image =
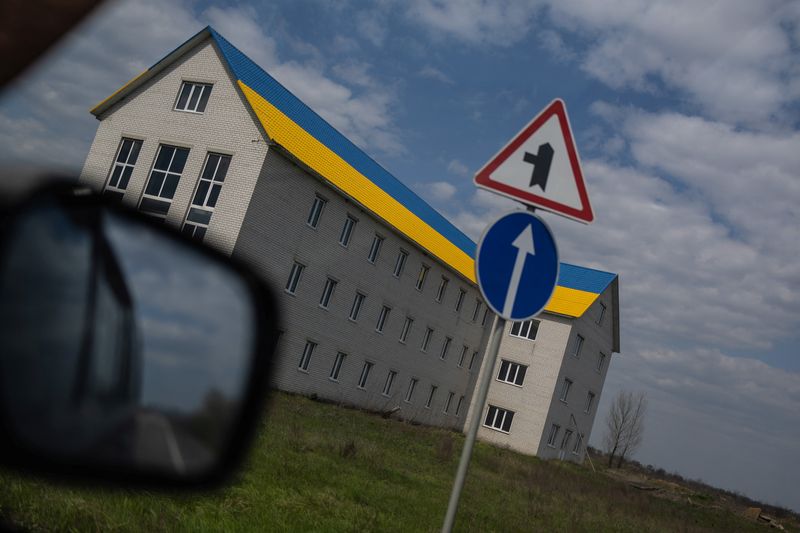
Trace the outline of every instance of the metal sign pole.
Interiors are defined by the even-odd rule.
[[[463,488],[477,432],[480,425],[491,379],[493,374],[500,343],[506,322],[502,317],[496,315],[490,343],[487,349],[483,367],[484,371],[482,375],[477,398],[473,415],[465,441],[455,479],[450,497],[447,511],[442,529],[442,533],[450,533],[453,527],[461,493]]]

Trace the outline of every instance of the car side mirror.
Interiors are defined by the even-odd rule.
[[[0,226],[0,436],[0,462],[40,473],[130,484],[194,487],[214,485],[226,479],[243,456],[262,411],[279,319],[270,290],[248,270],[226,257],[189,240],[138,213],[120,207],[84,189],[63,186],[38,193],[10,214]]]

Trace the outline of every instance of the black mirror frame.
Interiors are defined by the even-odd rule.
[[[231,429],[226,442],[214,467],[200,474],[180,476],[129,467],[121,467],[79,462],[68,464],[31,450],[13,439],[10,425],[0,411],[0,454],[0,465],[25,474],[30,474],[57,482],[164,490],[207,490],[215,488],[231,480],[241,466],[254,439],[260,422],[265,415],[270,373],[274,362],[274,351],[278,340],[280,316],[275,297],[266,283],[241,262],[197,242],[174,229],[152,220],[135,210],[103,197],[87,187],[61,179],[34,192],[8,210],[0,214],[0,265],[4,260],[10,236],[14,234],[18,218],[31,208],[45,200],[54,200],[66,206],[75,205],[88,208],[105,209],[137,223],[146,225],[159,234],[183,246],[188,246],[209,259],[225,265],[239,275],[253,295],[255,318],[255,329],[248,377],[238,419]]]

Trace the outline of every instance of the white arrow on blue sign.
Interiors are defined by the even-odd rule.
[[[538,217],[526,211],[516,211],[502,216],[487,228],[478,244],[475,264],[477,281],[485,300],[495,313],[508,320],[519,321],[531,318],[540,312],[550,299],[558,279],[559,267],[558,253],[554,237],[548,226]]]

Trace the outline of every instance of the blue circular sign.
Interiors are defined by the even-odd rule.
[[[486,229],[478,245],[475,264],[478,286],[487,303],[495,313],[508,320],[520,321],[532,318],[544,308],[552,295],[558,279],[559,261],[555,239],[549,227],[538,217],[527,211],[516,211],[502,216]]]

